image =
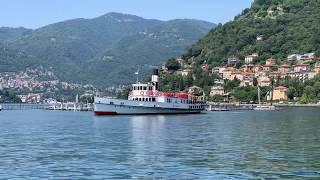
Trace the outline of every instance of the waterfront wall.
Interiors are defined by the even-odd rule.
[[[27,104],[21,103],[23,104],[1,104],[2,108],[2,110],[26,110],[41,109],[41,110],[48,109],[49,105],[43,104]]]

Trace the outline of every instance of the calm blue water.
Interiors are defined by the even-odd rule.
[[[0,179],[45,179],[49,178],[56,179],[198,179],[256,179],[273,178],[320,179],[320,109],[310,109],[297,108],[273,112],[219,112],[199,115],[181,116],[130,116],[94,117],[91,113],[36,111],[0,111]]]

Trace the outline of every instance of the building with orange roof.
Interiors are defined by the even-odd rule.
[[[286,100],[284,101],[288,100],[288,88],[283,86],[277,86],[279,87],[275,87],[272,94],[273,94],[273,100],[277,101],[278,100]],[[271,96],[270,93],[267,97],[267,100],[271,100]]]

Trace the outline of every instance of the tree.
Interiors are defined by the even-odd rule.
[[[168,70],[175,71],[179,69],[180,69],[180,65],[178,61],[176,59],[172,58],[171,58],[166,62],[165,66],[166,66]]]
[[[293,98],[296,97],[296,89],[293,87],[289,87],[288,92],[288,98],[291,100],[295,99]]]

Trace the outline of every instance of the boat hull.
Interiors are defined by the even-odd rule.
[[[102,104],[95,104],[94,111],[95,115],[99,116],[116,115],[147,115],[166,114],[192,114],[201,113],[202,110],[198,109],[197,110],[193,109],[184,109],[166,108],[156,107],[130,106]]]

